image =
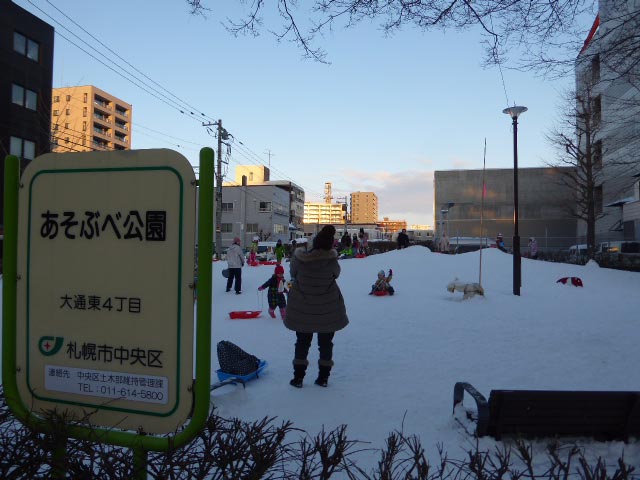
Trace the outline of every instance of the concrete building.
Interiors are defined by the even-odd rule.
[[[602,166],[600,178],[596,187],[597,212],[604,215],[596,221],[596,245],[603,241],[616,240],[640,240],[640,187],[638,182],[640,171],[640,86],[638,81],[640,70],[638,46],[630,40],[636,38],[640,25],[638,19],[638,3],[634,0],[600,0],[599,13],[581,51],[576,60],[576,87],[578,92],[590,91],[592,113],[595,117],[597,132],[591,141],[597,146],[598,160]],[[579,234],[584,234],[586,226],[582,221],[579,225]]]
[[[304,224],[319,224],[323,225],[330,224],[344,224],[346,212],[345,209],[346,204],[330,203],[321,203],[305,202],[304,207]]]
[[[286,243],[290,240],[289,215],[290,194],[287,189],[265,184],[266,185],[236,186],[222,186],[222,216],[221,220],[222,248],[224,249],[231,245],[233,238],[237,236],[241,238],[243,248],[247,247],[256,235],[263,241],[274,241],[281,240]]]
[[[51,119],[52,151],[59,153],[66,152],[76,152],[98,150],[126,150],[131,149],[132,106],[126,102],[110,94],[91,85],[83,86],[65,87],[53,89]]]
[[[487,169],[485,173],[486,192],[484,200],[484,210],[482,210],[482,170],[455,170],[434,172],[434,220],[437,240],[446,232],[451,242],[456,237],[479,237],[484,236],[494,240],[498,233],[502,233],[507,247],[511,247],[513,232],[514,204],[513,187],[513,169]],[[580,242],[576,240],[577,220],[569,216],[566,206],[575,202],[574,193],[559,181],[560,169],[554,168],[522,168],[518,170],[519,202],[519,233],[522,240],[521,244],[526,247],[528,237],[536,237],[541,248],[558,250]],[[483,227],[481,232],[481,215]]]
[[[383,220],[377,222],[378,229],[379,229],[390,239],[392,239],[394,234],[396,234],[402,230],[407,228],[407,222],[404,220],[391,220],[387,217],[384,217]]]
[[[284,180],[270,180],[270,169],[262,165],[238,165],[235,171],[235,181],[224,182],[222,188],[222,247],[226,249],[232,242],[233,237],[240,236],[243,246],[247,246],[256,235],[263,241],[274,241],[281,240],[285,243],[302,234],[303,226],[305,191],[293,182]]]
[[[35,157],[50,152],[50,125],[54,38],[54,28],[9,0],[0,0],[0,110],[2,117],[0,124],[0,153],[2,157],[2,168],[0,168],[0,198],[4,198],[4,157],[9,154],[19,156],[22,169]],[[0,209],[0,235],[3,225],[3,209]]]
[[[378,198],[374,192],[354,192],[350,194],[351,214],[350,219],[353,224],[368,223],[376,223],[378,219]]]

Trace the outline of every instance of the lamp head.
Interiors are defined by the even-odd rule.
[[[504,113],[508,115],[513,119],[518,119],[519,115],[527,111],[528,109],[527,107],[521,106],[516,106],[514,105],[513,107],[509,107],[504,109],[503,112]]]

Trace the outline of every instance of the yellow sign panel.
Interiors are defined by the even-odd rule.
[[[20,396],[26,405],[38,412],[50,409],[66,410],[78,419],[87,418],[94,425],[155,433],[172,433],[186,421],[192,405],[194,244],[196,187],[193,168],[183,156],[170,150],[142,150],[136,151],[46,154],[33,161],[22,176],[19,196],[17,342],[17,377]]]

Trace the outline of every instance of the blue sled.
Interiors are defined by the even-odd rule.
[[[244,387],[246,382],[259,377],[262,372],[268,364],[265,360],[260,360],[259,365],[257,370],[246,375],[242,375],[232,374],[224,372],[220,369],[216,370],[219,382],[211,385],[211,391],[224,385],[241,383]]]

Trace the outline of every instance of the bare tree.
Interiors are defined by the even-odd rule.
[[[568,94],[565,99],[558,124],[547,135],[547,139],[557,152],[557,160],[549,166],[573,168],[558,168],[560,182],[575,193],[575,204],[566,207],[570,216],[586,222],[587,236],[588,258],[594,258],[595,250],[595,242],[596,220],[603,217],[601,187],[604,182],[602,157],[603,159],[602,142],[599,138],[601,122],[598,101],[593,95],[592,83],[588,82],[585,88]]]
[[[305,56],[323,62],[327,62],[327,53],[315,43],[318,36],[337,28],[351,28],[364,20],[377,21],[385,34],[391,34],[405,27],[415,27],[423,31],[434,29],[465,29],[480,28],[486,47],[486,62],[490,64],[507,60],[506,52],[518,47],[522,55],[517,64],[522,68],[542,68],[551,71],[569,71],[596,15],[598,2],[594,0],[531,0],[524,2],[516,0],[427,0],[317,0],[306,2],[294,0],[279,0],[272,2],[261,0],[245,0],[240,2],[242,11],[235,17],[222,20],[228,31],[234,34],[259,34],[264,30],[270,31],[280,40],[286,39],[297,43]],[[224,15],[220,6],[205,0],[186,0],[193,14]],[[265,24],[265,18],[277,18],[276,24]]]

